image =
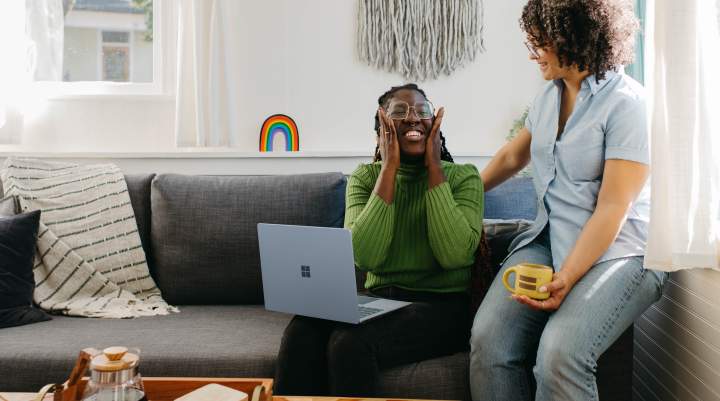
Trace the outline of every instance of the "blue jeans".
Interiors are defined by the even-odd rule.
[[[498,400],[527,401],[532,400],[530,370],[531,365],[537,386],[534,400],[539,401],[556,400],[598,400],[598,394],[595,375],[597,359],[649,306],[660,298],[667,273],[642,269],[643,257],[630,257],[602,262],[591,268],[566,297],[558,310],[554,312],[536,311],[511,299],[501,280],[503,272],[509,267],[524,262],[536,263],[552,266],[552,258],[547,237],[541,235],[536,240],[512,254],[504,263],[477,312],[471,334],[470,383],[473,400],[484,401]]]

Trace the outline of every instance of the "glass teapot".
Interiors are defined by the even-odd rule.
[[[82,401],[147,401],[138,368],[139,360],[139,350],[135,349],[130,353],[126,347],[109,347],[93,356],[90,365],[90,378],[82,396]]]

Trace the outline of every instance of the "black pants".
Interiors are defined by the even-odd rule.
[[[362,397],[374,396],[380,369],[386,368],[452,354],[468,348],[470,319],[469,314],[469,297],[464,293],[442,294],[410,291],[392,287],[374,291],[370,294],[386,298],[413,302],[413,304],[370,321],[357,325],[299,316],[294,317],[285,330],[277,361],[274,389],[274,393],[280,395],[324,395]]]

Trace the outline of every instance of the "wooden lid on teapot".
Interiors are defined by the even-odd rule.
[[[136,367],[139,361],[139,356],[136,354],[128,352],[127,347],[116,346],[106,348],[98,355],[92,358],[91,369],[94,370],[106,372],[112,372],[124,370]]]

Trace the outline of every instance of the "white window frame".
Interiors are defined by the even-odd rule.
[[[54,99],[99,97],[115,99],[128,96],[157,97],[170,97],[174,95],[176,73],[175,68],[177,36],[177,0],[153,0],[153,81],[149,83],[98,81],[75,81],[71,82],[43,81],[37,81],[32,84],[34,92],[45,98]],[[99,71],[98,79],[102,79],[102,71]],[[132,43],[128,43],[129,47],[132,51]],[[131,31],[130,41],[134,37]],[[99,51],[102,58],[102,46]],[[101,35],[100,29],[97,35]]]

